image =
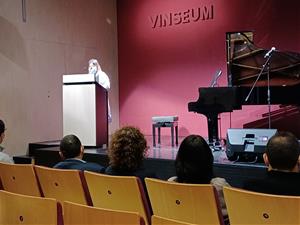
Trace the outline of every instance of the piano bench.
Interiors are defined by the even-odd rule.
[[[173,148],[174,146],[174,128],[175,130],[175,142],[177,147],[178,145],[178,116],[154,116],[156,117],[152,117],[152,127],[153,143],[153,147],[156,147],[156,127],[158,131],[158,144],[162,143],[161,142],[161,127],[170,127],[171,129],[171,143]]]

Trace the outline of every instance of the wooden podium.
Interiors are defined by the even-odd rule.
[[[74,134],[79,138],[84,146],[94,146],[101,147],[105,144],[107,147],[108,141],[108,117],[107,90],[100,85],[95,80],[94,75],[90,74],[73,74],[71,75],[63,75],[63,135]]]

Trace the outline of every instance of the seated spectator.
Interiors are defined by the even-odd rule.
[[[102,166],[96,163],[87,162],[83,160],[82,160],[84,152],[84,148],[81,143],[78,137],[74,135],[67,135],[61,140],[60,145],[60,149],[59,153],[63,161],[58,163],[54,166],[54,168],[63,169],[70,169],[85,170],[95,172],[100,172],[100,173],[104,172],[105,168]]]
[[[266,146],[266,151],[263,156],[264,162],[268,168],[266,172],[265,177],[261,179],[250,179],[244,183],[244,188],[248,190],[264,193],[272,194],[285,195],[289,195],[300,196],[300,183],[299,162],[299,158],[300,148],[299,143],[297,139],[292,133],[288,132],[279,132],[272,137],[271,137]]]
[[[4,147],[0,145],[0,162],[10,163],[14,163],[14,162],[11,157],[7,154],[3,152],[4,148]],[[5,133],[6,127],[5,129],[5,124],[1,119],[0,122],[0,144],[2,143],[5,137]]]
[[[212,184],[215,188],[218,194],[222,211],[222,214],[226,222],[228,216],[224,199],[223,190],[223,186],[229,186],[229,185],[224,178],[214,177],[213,172],[213,156],[212,151],[205,140],[201,136],[197,135],[189,135],[181,143],[176,156],[175,163],[176,176],[168,179],[168,181],[173,181],[181,183],[200,184]]]
[[[105,173],[109,175],[130,176],[135,176],[140,178],[144,184],[144,177],[150,177],[154,178],[156,177],[155,173],[147,171],[143,164],[144,159],[147,151],[147,143],[145,138],[138,128],[127,126],[116,131],[112,136],[108,151],[109,165],[106,169]]]

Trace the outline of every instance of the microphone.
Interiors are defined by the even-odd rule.
[[[215,75],[214,76],[214,77],[211,83],[210,87],[215,87],[215,86],[217,83],[218,78],[221,76],[222,72],[221,70],[217,70]]]
[[[220,69],[217,74],[217,78],[219,78],[221,76],[222,72]]]
[[[276,50],[276,49],[277,48],[273,47],[264,55],[264,59],[265,58],[269,57],[272,53],[272,52]]]

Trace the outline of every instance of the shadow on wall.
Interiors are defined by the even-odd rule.
[[[27,60],[25,47],[23,39],[16,27],[11,23],[4,18],[0,16],[0,25],[1,29],[0,36],[0,54],[7,58],[11,61],[19,66],[25,70],[28,70],[28,62]]]

